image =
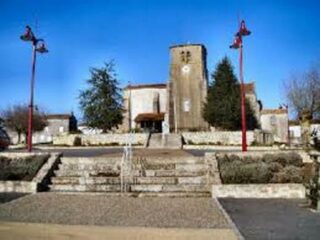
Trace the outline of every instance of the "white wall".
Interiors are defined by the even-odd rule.
[[[286,143],[288,140],[288,115],[287,113],[279,114],[275,114],[271,113],[265,114],[262,113],[260,117],[261,125],[262,130],[268,131],[274,134],[274,141],[277,142]]]
[[[166,112],[167,91],[166,88],[142,88],[140,89],[130,89],[126,91],[131,91],[131,125],[134,129],[136,127],[136,123],[134,120],[137,116],[138,114],[145,113],[155,113],[153,103],[154,97],[159,93],[160,112]]]

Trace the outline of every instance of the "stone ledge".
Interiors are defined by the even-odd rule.
[[[306,191],[304,186],[301,184],[226,184],[222,185],[212,185],[212,198],[223,198],[227,197],[236,198],[298,198],[302,199],[306,197],[305,194]]]
[[[36,175],[32,180],[33,181],[0,181],[0,192],[12,192],[31,193],[35,193],[42,190],[46,186],[48,182],[50,177],[53,173],[54,168],[57,166],[61,154],[57,153],[52,153],[47,161],[40,169]],[[36,155],[40,155],[38,152],[37,154],[31,153],[8,153],[4,154],[1,154],[1,156],[12,157],[24,157]],[[42,153],[45,154],[47,153]]]

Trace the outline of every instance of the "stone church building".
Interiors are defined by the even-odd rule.
[[[208,88],[207,51],[204,45],[200,44],[187,44],[185,45],[177,45],[170,47],[170,70],[169,81],[165,84],[157,84],[129,85],[124,88],[124,105],[125,111],[123,123],[121,130],[125,132],[139,129],[145,131],[159,132],[204,131],[211,129],[202,116],[203,103],[205,102]],[[260,122],[261,105],[257,98],[254,83],[247,83],[245,86],[245,94],[251,105],[258,120]]]

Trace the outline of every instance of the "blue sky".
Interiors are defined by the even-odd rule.
[[[125,86],[129,81],[133,84],[167,82],[169,75],[169,45],[189,43],[204,43],[208,52],[208,71],[212,72],[218,61],[225,56],[230,57],[235,68],[235,73],[238,74],[238,53],[229,49],[233,36],[237,29],[237,15],[246,20],[248,28],[253,32],[251,36],[245,39],[244,60],[244,71],[245,81],[256,81],[258,99],[262,100],[265,108],[276,108],[281,103],[285,102],[282,91],[282,81],[292,73],[306,70],[312,62],[320,59],[320,26],[320,1],[275,0],[253,1],[177,0],[138,0],[134,1],[124,0],[84,1],[52,0],[32,1],[0,0],[0,53],[1,57],[0,72],[0,90],[1,96],[0,109],[18,103],[26,103],[29,98],[29,89],[31,70],[31,45],[18,39],[24,31],[25,25],[30,24],[38,37],[44,37],[50,51],[47,55],[38,55],[36,74],[35,103],[52,113],[67,113],[74,110],[77,116],[81,116],[78,103],[79,90],[85,88],[85,82],[89,75],[89,68],[102,66],[104,62],[114,59],[121,86]]]

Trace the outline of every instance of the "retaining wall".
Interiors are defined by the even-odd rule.
[[[212,132],[183,132],[182,135],[184,139],[186,144],[194,144],[198,145],[205,144],[226,145],[241,145],[242,143],[242,135],[241,131],[214,131]],[[250,145],[254,142],[255,138],[254,137],[254,131],[247,131],[247,144]]]
[[[305,198],[306,191],[304,186],[301,184],[227,184],[223,185],[212,185],[212,197],[222,198],[226,197],[239,198],[301,198],[299,199]]]
[[[128,140],[130,139],[132,144],[135,145],[143,145],[145,144],[147,140],[148,134],[144,133],[135,133],[131,134],[99,134],[91,135],[77,134],[63,135],[57,136],[53,138],[53,144],[56,145],[61,145],[72,146],[80,144],[85,146],[114,145],[125,145]]]
[[[59,162],[61,154],[57,153],[52,153],[49,158],[46,162],[40,169],[32,180],[33,181],[0,181],[0,192],[13,192],[30,193],[34,193],[42,190],[46,188],[46,187],[49,182],[50,178],[53,174],[53,172]],[[0,154],[0,156],[10,157],[12,158],[32,156],[37,154],[19,153],[3,153],[5,154]],[[41,154],[46,154],[45,152]],[[36,155],[40,155],[39,153]]]

